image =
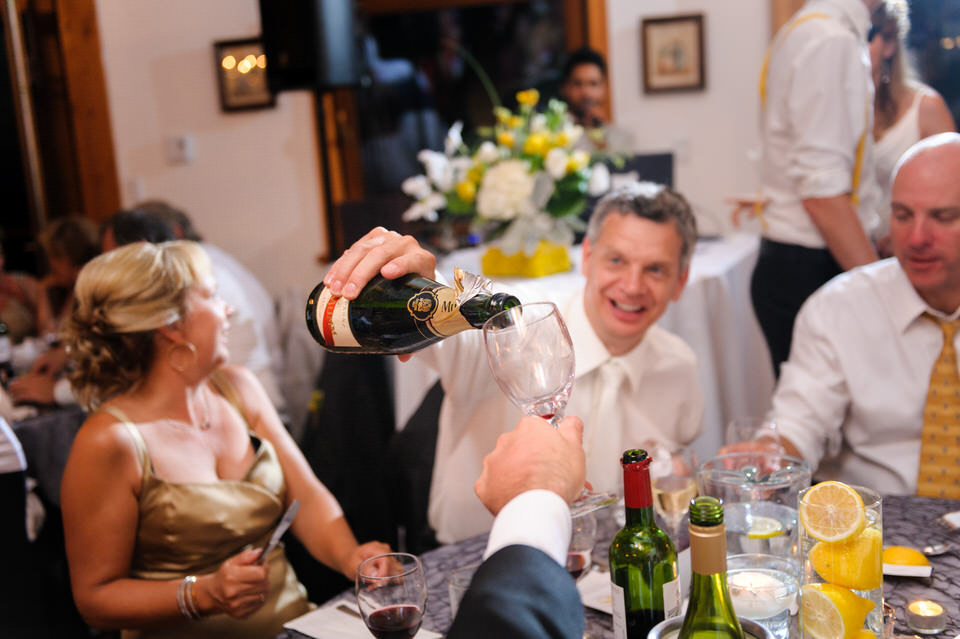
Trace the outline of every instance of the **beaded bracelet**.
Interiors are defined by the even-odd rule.
[[[179,610],[184,617],[189,620],[199,620],[201,615],[195,603],[193,589],[193,585],[197,579],[194,575],[190,575],[183,578],[178,586],[177,597],[177,602]]]

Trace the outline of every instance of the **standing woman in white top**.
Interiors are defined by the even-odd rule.
[[[942,97],[933,89],[917,81],[904,47],[910,25],[906,0],[883,0],[872,13],[872,24],[868,37],[875,91],[874,146],[877,181],[882,191],[880,212],[884,231],[877,246],[882,254],[889,255],[887,232],[889,224],[892,170],[902,154],[917,141],[937,133],[955,131],[956,127],[952,116]]]

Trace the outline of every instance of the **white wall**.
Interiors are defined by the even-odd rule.
[[[163,198],[187,211],[206,240],[230,252],[255,272],[274,295],[293,285],[306,291],[322,277],[316,258],[326,244],[322,218],[321,183],[312,97],[306,92],[281,93],[274,109],[229,113],[220,111],[212,42],[256,36],[260,31],[257,0],[97,0],[97,11],[119,177],[125,207],[145,198]],[[165,158],[165,138],[186,133],[194,138],[196,158],[190,165],[170,165]]]
[[[734,193],[755,193],[758,183],[755,161],[748,158],[750,151],[759,149],[757,80],[769,37],[770,11],[768,0],[607,0],[609,58],[613,116],[617,124],[632,131],[637,151],[675,151],[675,187],[690,199],[698,214],[698,221],[704,233],[729,228],[729,216],[723,198]],[[641,18],[704,13],[706,87],[704,91],[664,94],[643,94],[640,49]]]

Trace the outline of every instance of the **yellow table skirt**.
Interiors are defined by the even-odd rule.
[[[523,251],[510,255],[505,255],[499,248],[491,247],[484,252],[481,259],[481,265],[483,274],[490,277],[508,277],[513,276],[535,278],[570,270],[572,265],[567,246],[556,244],[541,240],[532,256],[527,256]]]

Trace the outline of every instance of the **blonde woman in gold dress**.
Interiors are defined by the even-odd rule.
[[[66,327],[65,340],[75,364],[71,379],[76,395],[93,411],[76,436],[62,483],[63,518],[74,598],[82,615],[93,628],[124,630],[123,637],[274,637],[286,621],[307,611],[311,606],[280,546],[258,565],[255,558],[288,505],[296,498],[302,504],[291,530],[316,558],[352,579],[360,561],[389,549],[379,541],[358,545],[334,496],[320,483],[278,417],[260,383],[245,369],[226,366],[229,308],[219,299],[206,254],[192,242],[140,243],[116,249],[91,261],[78,276],[75,293],[77,306]]]

